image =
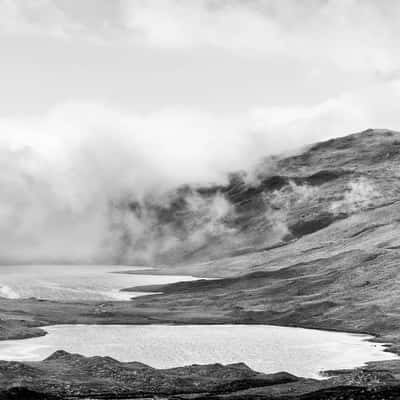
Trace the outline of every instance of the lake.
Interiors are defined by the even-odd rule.
[[[262,325],[187,325],[183,326],[165,325],[60,325],[45,327],[48,336],[23,340],[9,340],[0,342],[0,359],[27,361],[40,360],[60,349],[89,356],[94,355],[107,355],[122,361],[139,361],[158,368],[166,368],[191,364],[244,362],[255,370],[267,373],[281,371],[286,371],[301,376],[318,378],[320,370],[350,368],[363,365],[367,361],[377,361],[398,358],[394,354],[383,352],[383,345],[367,341],[368,336],[336,332]]]
[[[64,301],[99,300],[128,300],[132,297],[144,294],[140,292],[121,292],[120,289],[142,285],[163,284],[179,281],[188,281],[198,279],[190,276],[175,276],[120,274],[111,272],[139,269],[143,268],[127,266],[93,265],[19,265],[15,266],[0,266],[0,296],[10,298],[24,298],[35,297],[41,299]]]
[[[47,336],[22,340],[0,341],[0,360],[41,360],[57,350],[61,349],[86,355],[99,355],[110,356],[122,361],[138,361],[160,368],[173,367],[196,363],[222,363],[245,362],[253,369],[268,373],[284,370],[300,376],[318,377],[319,371],[329,369],[352,368],[361,365],[367,361],[376,361],[397,358],[392,353],[383,352],[383,345],[366,341],[368,336],[316,330],[258,325],[188,325],[184,326],[162,325],[139,326],[135,325],[61,325],[45,327]],[[0,296],[12,298],[34,297],[61,301],[102,300],[127,300],[131,297],[143,295],[143,292],[120,292],[122,288],[145,285],[169,283],[197,279],[190,276],[137,275],[116,273],[136,269],[131,266],[77,265],[34,265],[30,266],[0,266]]]

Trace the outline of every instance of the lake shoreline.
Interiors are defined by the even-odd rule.
[[[154,324],[173,325],[228,325],[268,325],[284,327],[302,328],[371,336],[368,341],[384,344],[388,352],[400,355],[400,348],[395,336],[391,336],[386,332],[369,331],[365,329],[345,325],[337,328],[315,318],[305,322],[276,321],[267,314],[263,313],[255,314],[245,313],[240,310],[226,311],[199,306],[196,298],[192,299],[197,306],[196,312],[188,312],[186,307],[175,306],[173,310],[168,304],[171,300],[177,304],[182,286],[189,291],[198,285],[207,284],[206,279],[195,281],[173,284],[155,286],[153,290],[166,289],[166,293],[154,293],[134,298],[129,301],[96,301],[62,302],[32,298],[28,299],[0,299],[0,340],[13,339],[24,339],[46,335],[45,326],[66,324],[105,325],[121,324],[126,325],[150,325]],[[281,394],[285,393],[310,394],[326,389],[335,390],[340,394],[347,390],[349,386],[380,390],[382,386],[392,385],[396,388],[397,382],[393,381],[392,376],[400,373],[400,360],[368,363],[364,366],[350,370],[326,371],[329,383],[323,385],[296,377],[298,381],[278,386],[273,394],[277,391]],[[256,387],[244,389],[248,391],[255,390],[263,395],[271,391],[270,386],[263,388]],[[366,383],[373,376],[374,384]],[[381,372],[388,371],[389,378]],[[118,397],[104,397],[109,399]],[[146,270],[147,275],[151,272]]]
[[[270,399],[278,399],[288,394],[293,395],[294,393],[304,396],[308,396],[313,399],[312,395],[318,396],[327,391],[336,395],[343,395],[356,386],[360,390],[367,387],[369,391],[376,391],[378,392],[386,390],[390,387],[393,392],[400,390],[400,385],[394,384],[391,378],[382,373],[382,371],[396,373],[400,373],[400,361],[397,360],[393,361],[379,361],[371,363],[367,362],[365,366],[360,367],[348,370],[343,370],[325,371],[324,374],[328,379],[322,381],[290,375],[293,380],[285,383],[279,382],[265,386],[261,383],[257,381],[246,384],[238,391],[236,384],[232,384],[232,388],[224,392],[223,397],[237,399],[237,395],[251,395],[255,390],[260,396],[268,395]],[[41,336],[42,334],[47,335],[45,329],[48,323],[36,324],[36,327],[31,329],[39,328],[42,332],[36,331],[31,331],[31,335],[25,333],[25,337],[15,337],[21,340],[24,338]],[[204,396],[212,394],[216,396],[222,395],[218,390],[205,393],[189,393],[188,398],[200,399]],[[365,340],[373,342],[380,339],[365,332],[352,332],[345,333],[354,334],[360,334],[373,336]],[[188,325],[188,323],[171,322],[163,322],[164,325]],[[121,397],[105,393],[103,399],[116,399]],[[192,373],[188,366],[181,366],[184,372],[187,367],[187,376],[190,376]],[[364,382],[369,380],[372,375],[375,383],[366,385]],[[108,321],[99,325],[109,325],[113,323]],[[151,325],[151,322],[142,322],[141,325]],[[137,398],[138,393],[130,393]],[[214,323],[209,322],[202,325],[209,325]],[[61,358],[58,363],[65,363]],[[263,325],[259,323],[252,323],[255,325]],[[319,327],[315,330],[325,330]],[[337,332],[337,330],[330,329],[330,331]],[[6,362],[5,366],[12,365]],[[17,363],[20,364],[26,364],[30,365],[30,363]],[[0,341],[5,339],[0,336]],[[297,328],[309,328],[299,326]],[[90,360],[90,358],[84,357],[84,359]],[[75,372],[79,375],[79,369]],[[182,373],[185,377],[186,372]],[[159,395],[164,393],[156,393]]]
[[[182,319],[178,318],[149,319],[145,312],[131,313],[130,317],[133,317],[133,321],[128,319],[122,323],[120,317],[114,318],[108,314],[106,321],[97,319],[98,314],[107,314],[106,309],[87,314],[87,318],[72,324],[92,325],[111,325],[120,323],[124,325],[150,325],[154,324],[177,325],[258,325],[267,325],[281,327],[308,329],[371,336],[367,340],[371,342],[383,344],[386,351],[400,356],[400,346],[394,341],[387,340],[384,333],[352,328],[343,329],[325,325],[315,321],[311,324],[285,323],[276,323],[272,321],[243,318],[244,319],[231,318],[200,318],[196,317]],[[224,280],[223,276],[216,275],[212,279],[200,275],[195,277],[178,266],[178,271],[173,267],[168,266],[164,269],[160,267],[147,267],[125,266],[133,269],[108,271],[112,274],[147,275],[172,276],[177,273],[181,276],[186,276],[195,279],[188,281],[179,281],[171,283],[150,285],[141,285],[119,289],[122,292],[134,292],[142,294],[129,300],[87,301],[79,301],[65,302],[33,298],[25,299],[10,299],[0,298],[0,307],[3,300],[9,300],[18,305],[19,300],[42,304],[51,303],[62,310],[66,305],[79,310],[83,309],[87,312],[94,307],[118,305],[127,306],[136,300],[150,298],[154,296],[162,296],[166,293],[159,291],[182,284],[187,285],[195,284],[213,280]],[[18,320],[13,319],[7,320],[0,319],[0,340],[14,339],[19,340],[47,335],[44,327],[54,325],[71,324],[69,318],[58,318],[55,323],[47,322],[46,311],[43,318],[46,322]]]
[[[250,368],[263,373],[272,373],[283,371],[308,378],[321,379],[320,371],[343,369],[348,369],[364,366],[366,361],[372,360],[376,362],[392,360],[394,355],[384,352],[382,345],[373,344],[367,340],[370,336],[296,328],[281,327],[266,325],[191,325],[161,324],[143,325],[110,324],[106,325],[65,324],[48,326],[43,328],[48,334],[43,337],[25,341],[17,340],[4,342],[0,349],[0,359],[10,361],[41,361],[53,352],[62,349],[68,352],[82,354],[86,356],[108,356],[123,362],[138,361],[157,368],[169,368],[192,364],[225,363],[245,362]],[[321,357],[321,353],[325,353],[326,357]]]

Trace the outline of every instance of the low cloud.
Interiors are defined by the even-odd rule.
[[[336,201],[331,204],[331,211],[336,214],[342,213],[351,214],[367,209],[380,203],[384,200],[384,197],[376,185],[371,181],[366,178],[361,178],[357,180],[349,182],[347,190],[344,194],[343,199]]]
[[[203,186],[226,183],[229,172],[245,170],[250,183],[254,175],[252,171],[263,157],[278,153],[291,154],[314,142],[370,128],[399,128],[400,81],[396,79],[400,65],[400,55],[397,44],[400,33],[400,2],[365,0],[312,0],[305,2],[290,0],[271,1],[267,0],[123,0],[119,1],[99,0],[72,1],[58,0],[0,0],[0,35],[21,35],[35,40],[38,36],[116,45],[133,54],[138,45],[171,57],[182,51],[187,57],[194,51],[212,61],[215,50],[235,55],[237,63],[262,61],[267,76],[280,66],[293,65],[293,70],[305,72],[310,91],[323,93],[317,98],[324,98],[326,88],[355,73],[363,75],[363,87],[311,104],[306,92],[301,106],[268,107],[248,105],[245,111],[224,114],[179,107],[163,109],[147,113],[139,113],[95,103],[73,102],[56,106],[44,114],[31,117],[0,117],[0,262],[127,262],[134,257],[149,261],[161,250],[167,252],[183,242],[190,249],[198,248],[221,229],[227,229],[225,222],[233,211],[223,197],[200,199],[193,193],[186,196],[186,209],[191,217],[183,227],[188,233],[183,236],[169,225],[157,226],[153,215],[135,214],[133,205],[148,202],[169,209],[175,189],[183,185]],[[335,206],[337,210],[362,203],[374,193],[363,182],[351,187],[343,202]],[[287,206],[271,206],[269,221],[277,239],[286,233]],[[292,187],[292,192],[303,199],[308,193],[296,193],[300,188]],[[271,100],[280,95],[274,88],[270,94]],[[285,84],[288,77],[278,74],[279,80]],[[276,67],[268,68],[270,59]]]
[[[129,240],[141,241],[148,226],[137,220],[127,210],[131,203],[142,202],[151,197],[157,202],[169,201],[165,195],[181,185],[205,186],[210,183],[225,184],[229,171],[251,171],[263,157],[278,153],[290,154],[315,141],[346,134],[372,127],[396,127],[400,122],[396,108],[399,103],[399,85],[395,82],[335,98],[315,106],[296,108],[266,108],[252,109],[245,113],[224,116],[182,108],[168,109],[146,114],[134,114],[100,105],[76,103],[57,107],[46,114],[30,118],[0,118],[0,225],[2,262],[118,262],[121,252],[129,254],[126,231],[130,232]],[[198,243],[218,227],[218,210],[224,210],[226,205],[221,199],[213,199],[198,228]],[[206,207],[194,197],[191,204],[193,209]],[[173,247],[173,243],[154,241],[153,246]],[[196,235],[190,235],[185,240],[196,242]]]
[[[123,263],[132,260],[147,264],[155,261],[162,262],[169,262],[182,259],[186,256],[194,253],[211,244],[213,240],[220,241],[221,237],[234,235],[236,231],[235,227],[230,227],[227,222],[235,217],[235,212],[232,205],[223,195],[216,193],[210,196],[202,196],[194,190],[188,189],[169,193],[162,197],[150,197],[141,201],[131,202],[128,207],[123,203],[112,209],[112,225],[107,239],[109,245],[114,251],[114,256],[117,261]]]

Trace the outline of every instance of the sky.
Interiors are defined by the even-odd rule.
[[[400,129],[399,101],[400,97],[400,2],[393,0],[76,0],[0,0],[0,199],[0,237],[4,238],[0,251],[6,260],[58,259],[97,260],[109,223],[106,216],[109,205],[127,196],[140,197],[185,183],[223,182],[228,171],[251,168],[261,157],[274,153],[293,151],[312,142],[371,128]]]
[[[365,0],[311,0],[307,1],[279,0],[85,0],[80,2],[67,0],[0,0],[1,92],[1,115],[33,115],[43,113],[58,104],[77,101],[99,102],[126,109],[130,112],[149,112],[167,107],[188,107],[220,113],[245,112],[255,107],[311,107],[347,93],[356,93],[367,86],[380,85],[397,80],[399,59],[396,51],[399,31],[397,24],[400,6],[396,0],[373,1]]]

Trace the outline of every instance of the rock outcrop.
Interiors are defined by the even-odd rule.
[[[0,361],[0,389],[11,394],[15,393],[18,399],[41,399],[54,398],[71,399],[88,397],[92,398],[113,399],[159,396],[169,396],[181,394],[223,394],[251,388],[293,383],[303,380],[290,374],[282,372],[268,375],[259,373],[252,370],[244,364],[220,365],[222,364],[198,365],[167,369],[157,369],[137,362],[123,363],[109,357],[87,357],[77,354],[71,354],[61,350],[54,353],[43,361],[25,363]]]

